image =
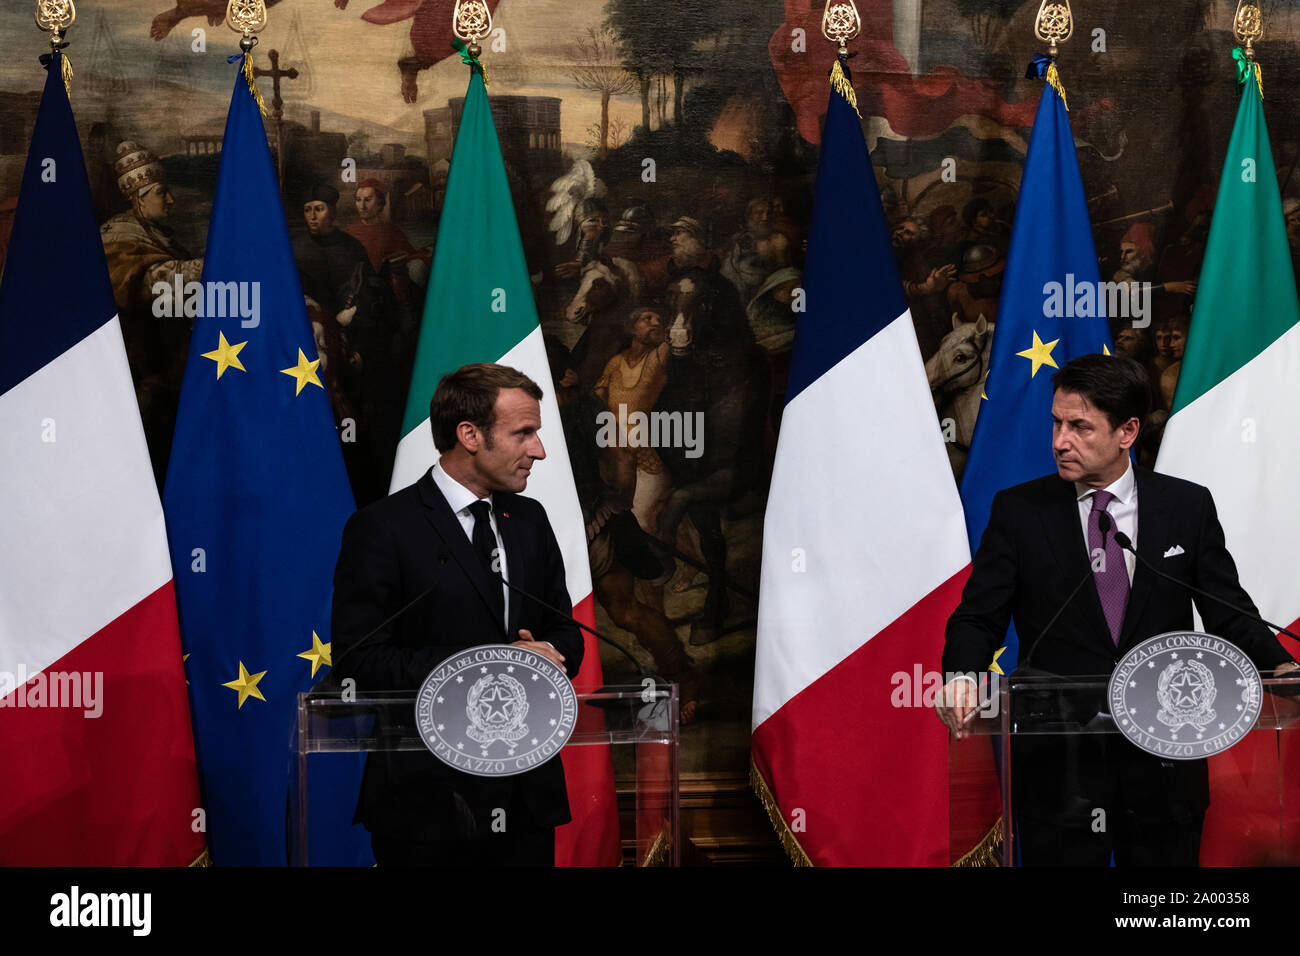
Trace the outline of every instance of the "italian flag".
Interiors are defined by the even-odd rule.
[[[480,68],[474,65],[454,149],[408,399],[390,487],[391,492],[418,481],[437,460],[428,417],[428,403],[441,377],[471,362],[493,362],[514,368],[531,377],[543,389],[541,436],[548,455],[533,468],[526,494],[543,504],[563,554],[573,617],[594,628],[595,620],[586,535],[549,366],[500,149]],[[573,821],[556,831],[557,865],[616,865],[620,850],[611,758],[606,747],[568,747],[561,752]],[[595,690],[603,684],[598,645],[587,633],[584,660],[574,683],[579,692]],[[581,707],[576,732],[602,729],[604,715],[590,707]]]
[[[1300,306],[1265,119],[1258,68],[1237,53],[1242,100],[1229,143],[1172,410],[1157,461],[1158,471],[1195,481],[1211,489],[1240,580],[1264,618],[1295,630],[1300,621],[1300,590],[1296,586],[1294,551],[1300,536],[1300,512],[1294,493],[1300,468]],[[1277,819],[1278,756],[1276,739],[1257,734],[1211,762],[1212,801],[1203,836],[1202,863],[1232,865],[1270,862],[1284,843]],[[1295,834],[1290,836],[1290,853],[1300,851]],[[1291,654],[1297,654],[1297,644],[1282,637]]]

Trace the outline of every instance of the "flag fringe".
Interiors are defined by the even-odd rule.
[[[640,865],[642,867],[657,867],[665,864],[669,853],[670,839],[665,830],[661,829],[654,840]]]
[[[1000,859],[1004,839],[1003,820],[999,818],[980,841],[969,851],[951,865],[955,868],[995,867],[1001,866]]]
[[[267,113],[265,102],[255,81],[252,53],[247,51],[243,56],[242,73],[248,85],[250,93],[257,103],[260,112],[264,117]]]
[[[189,867],[209,867],[213,866],[209,848],[205,848],[203,851],[194,861],[189,864]]]
[[[859,110],[855,91],[838,58],[832,68],[830,76],[830,84],[833,90],[842,96],[853,108],[861,119],[861,114]]]
[[[65,54],[60,54],[61,68],[61,76],[66,92],[70,97],[71,89],[71,83],[74,73],[69,60]]]
[[[1067,112],[1069,111],[1068,103],[1065,91],[1059,77],[1059,73],[1055,64],[1053,63],[1048,66],[1045,78],[1046,82],[1055,90],[1062,100],[1063,105]]]
[[[750,783],[760,802],[766,811],[771,822],[786,853],[796,867],[813,867],[812,862],[785,821],[773,793],[758,768],[751,752],[750,765]]]

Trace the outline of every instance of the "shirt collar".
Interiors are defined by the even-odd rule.
[[[480,498],[473,492],[453,478],[435,463],[430,472],[431,477],[447,501],[453,513],[459,514]],[[493,497],[489,495],[485,499],[491,506]]]
[[[1128,459],[1126,469],[1123,475],[1104,489],[1099,489],[1110,492],[1120,504],[1129,504],[1136,489],[1135,474],[1131,459]],[[1080,502],[1092,495],[1095,490],[1084,483],[1075,482],[1076,500]]]

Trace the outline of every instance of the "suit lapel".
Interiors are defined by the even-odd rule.
[[[503,493],[493,496],[497,504],[496,519],[506,557],[507,573],[506,578],[513,584],[524,588],[523,559],[523,544],[521,540],[518,518],[514,516],[510,496]],[[507,640],[512,641],[517,638],[521,608],[524,598],[517,592],[511,591],[509,599],[508,618],[506,632]]]
[[[1137,523],[1137,549],[1140,556],[1151,564],[1156,564],[1161,558],[1171,528],[1171,516],[1153,485],[1152,472],[1135,466],[1138,514]],[[1156,576],[1141,563],[1137,562],[1119,642],[1120,649],[1126,647],[1132,640],[1134,631],[1155,584]]]
[[[497,602],[492,600],[493,588],[500,592],[500,584],[492,580],[472,546],[463,528],[430,475],[426,475],[416,484],[422,501],[425,506],[425,515],[482,598],[491,616],[500,621]]]
[[[1077,495],[1073,484],[1062,479],[1058,483],[1051,506],[1045,511],[1043,517],[1048,545],[1070,589],[1090,570],[1089,554],[1079,517]],[[1088,618],[1088,631],[1105,644],[1108,650],[1114,649],[1094,579],[1086,580],[1075,600],[1075,612]]]

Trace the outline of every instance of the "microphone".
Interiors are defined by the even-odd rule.
[[[439,583],[435,575],[435,580],[405,605],[369,631],[350,647],[332,665],[329,673],[317,684],[317,688],[325,688],[329,681],[334,680],[339,671],[339,665],[349,657],[354,651],[395,620],[403,615],[415,605],[432,593]],[[439,568],[445,565],[449,557],[447,553],[439,553],[438,558],[438,564]]]
[[[1030,671],[1032,659],[1040,646],[1043,638],[1053,626],[1088,581],[1093,579],[1094,573],[1093,565],[1090,560],[1087,572],[1079,580],[1067,597],[1038,635],[1026,656],[1024,662],[1016,671]],[[1107,534],[1112,530],[1112,523],[1110,515],[1106,511],[1101,511],[1098,517],[1098,521],[1101,534],[1101,546],[1104,552]]]
[[[1240,607],[1216,595],[1196,587],[1162,571],[1146,559],[1137,551],[1130,538],[1122,532],[1116,530],[1115,539],[1120,547],[1132,553],[1142,565],[1160,577],[1176,584],[1196,594],[1207,598],[1247,618],[1300,641],[1300,636],[1280,626],[1267,621],[1257,614]]]
[[[542,607],[562,617],[579,628],[590,633],[600,641],[614,648],[628,658],[640,677],[651,677],[658,683],[666,683],[656,674],[646,671],[630,653],[620,645],[575,618],[569,613],[555,607],[510,582],[499,571],[494,574],[507,588],[523,597],[533,601]]]

